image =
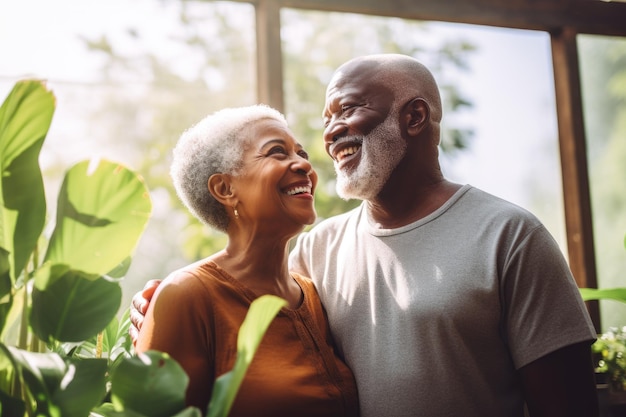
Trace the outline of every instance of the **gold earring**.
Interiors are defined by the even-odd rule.
[[[236,208],[235,206],[233,209],[234,210],[234,214],[236,219],[239,219],[239,214],[237,209]]]

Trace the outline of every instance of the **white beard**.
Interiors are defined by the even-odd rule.
[[[393,171],[405,155],[407,146],[406,142],[401,136],[397,111],[392,111],[385,120],[373,129],[369,134],[362,138],[361,158],[356,168],[349,168],[339,169],[336,161],[334,164],[337,177],[336,191],[341,198],[347,200],[351,199],[372,200],[379,194]]]

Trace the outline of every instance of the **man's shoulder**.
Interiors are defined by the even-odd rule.
[[[545,229],[539,218],[527,209],[515,203],[477,188],[472,188],[464,197],[460,203],[455,209],[455,213],[462,212],[462,216],[454,216],[456,230],[463,228],[469,232],[482,227],[491,235],[512,234],[523,238],[534,230]]]
[[[495,216],[514,217],[527,218],[531,219],[535,217],[529,210],[516,203],[478,188],[471,186],[466,194],[466,198],[462,199],[463,204],[468,204]]]

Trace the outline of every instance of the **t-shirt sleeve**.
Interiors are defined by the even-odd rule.
[[[502,284],[505,309],[505,333],[516,369],[518,369],[537,359],[566,346],[585,341],[594,342],[596,335],[587,310],[566,261],[554,239],[543,226],[538,226],[531,231],[510,256],[505,268]]]

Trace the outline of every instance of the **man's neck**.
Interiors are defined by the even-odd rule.
[[[386,193],[386,195],[382,193],[374,201],[366,201],[366,206],[371,222],[380,228],[389,229],[397,228],[414,222],[427,216],[437,210],[451,198],[454,193],[460,189],[462,185],[450,182],[444,179],[440,181],[410,190],[403,190],[403,192]]]

